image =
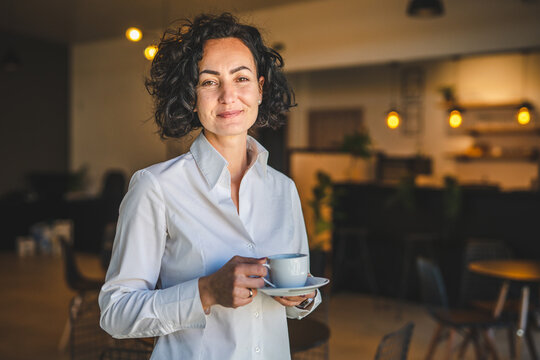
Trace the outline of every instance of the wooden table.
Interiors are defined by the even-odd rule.
[[[521,302],[518,327],[516,333],[516,355],[517,359],[521,359],[521,350],[523,338],[526,334],[529,303],[530,284],[540,282],[540,261],[528,260],[487,260],[471,262],[468,267],[470,271],[480,274],[497,278],[504,280],[494,312],[494,316],[497,318],[501,315],[508,292],[509,286],[511,281],[521,283]],[[531,352],[532,358],[537,359],[538,357],[531,336],[526,336],[527,343]]]
[[[305,351],[316,347],[322,345],[329,340],[330,334],[330,330],[327,325],[319,321],[309,318],[305,318],[301,320],[287,319],[291,354],[298,352]]]

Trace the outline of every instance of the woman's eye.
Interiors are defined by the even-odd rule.
[[[202,86],[209,86],[214,85],[217,83],[213,80],[206,80],[202,82],[201,85]]]
[[[249,81],[249,78],[247,77],[242,76],[238,78],[237,81],[242,82]]]

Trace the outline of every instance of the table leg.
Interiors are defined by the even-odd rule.
[[[525,334],[527,323],[528,312],[529,300],[529,293],[530,291],[529,286],[523,286],[522,291],[521,301],[520,316],[519,321],[518,328],[516,332],[516,351],[517,359],[521,359],[523,337]]]
[[[503,310],[504,306],[507,296],[510,284],[509,280],[505,280],[502,285],[499,294],[495,309],[494,310],[494,318],[499,318]]]

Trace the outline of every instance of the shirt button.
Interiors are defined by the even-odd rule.
[[[255,312],[254,315],[257,319],[259,316],[259,312]]]
[[[249,243],[248,246],[248,248],[253,249],[254,247],[255,246],[251,243]]]
[[[255,346],[255,351],[256,353],[260,353],[261,349],[257,346],[256,348]]]

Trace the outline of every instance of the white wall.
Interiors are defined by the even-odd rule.
[[[147,72],[149,63],[143,56],[144,44],[135,44],[122,40],[112,40],[73,46],[71,54],[71,151],[71,169],[75,170],[84,165],[88,165],[91,184],[90,191],[94,193],[99,192],[103,174],[108,168],[122,169],[128,177],[136,170],[165,159],[166,151],[165,145],[155,133],[156,129],[152,117],[152,107],[151,100],[144,87],[144,77]]]
[[[485,2],[464,0],[445,1],[447,13],[444,17],[433,20],[412,19],[405,16],[406,2],[401,0],[320,0],[270,8],[244,14],[240,16],[262,28],[269,43],[280,41],[285,43],[286,70],[292,73],[299,106],[291,115],[289,138],[291,146],[303,145],[307,142],[306,114],[310,107],[342,106],[351,104],[364,106],[366,119],[376,144],[382,148],[387,146],[394,153],[426,152],[435,156],[437,175],[452,169],[453,163],[445,159],[444,152],[468,144],[468,139],[443,139],[445,130],[441,120],[445,111],[438,106],[439,98],[435,90],[440,80],[450,72],[444,64],[427,69],[428,87],[425,100],[426,123],[424,132],[420,140],[402,136],[397,132],[389,133],[381,119],[386,110],[388,85],[383,68],[365,68],[337,74],[337,80],[323,72],[298,74],[302,71],[364,65],[399,60],[429,58],[450,54],[540,46],[540,3],[502,0],[491,0],[488,7]],[[143,86],[149,63],[142,57],[142,49],[149,43],[147,37],[139,44],[129,43],[123,39],[73,45],[71,52],[71,111],[70,166],[73,171],[85,164],[89,166],[93,192],[98,191],[103,173],[107,168],[119,168],[130,174],[137,169],[167,158],[166,145],[154,134],[155,128],[152,121],[145,122],[151,115],[151,101]],[[470,89],[464,80],[460,86],[464,95],[497,97],[480,85]],[[502,73],[492,73],[495,83]],[[460,77],[469,78],[465,69]],[[510,95],[501,93],[501,99]],[[498,66],[505,71],[511,68]],[[495,87],[486,82],[489,89]]]
[[[405,11],[408,1],[400,0],[319,0],[260,10],[243,16],[249,21],[263,28],[269,43],[280,42],[285,43],[286,68],[290,71],[308,70],[384,62],[392,60],[400,61],[430,58],[467,53],[486,52],[535,46],[540,46],[540,3],[503,0],[478,1],[464,0],[444,1],[446,13],[443,17],[432,19],[422,19],[407,17]]]
[[[292,147],[307,147],[308,130],[308,113],[310,109],[322,109],[359,107],[363,109],[365,124],[372,138],[374,147],[391,155],[408,155],[423,154],[431,156],[434,161],[433,183],[441,183],[444,175],[452,175],[465,182],[495,181],[504,188],[528,188],[538,173],[538,164],[529,162],[474,162],[465,164],[456,162],[452,155],[465,152],[474,142],[482,141],[503,147],[515,148],[519,147],[540,148],[540,136],[528,135],[502,135],[476,139],[470,136],[453,134],[447,123],[447,112],[439,92],[441,86],[454,86],[459,102],[493,104],[520,102],[525,98],[540,107],[540,52],[525,56],[514,54],[468,57],[458,61],[446,60],[420,62],[401,65],[405,67],[418,66],[425,70],[424,117],[423,131],[416,135],[405,135],[400,129],[392,130],[385,125],[385,114],[390,105],[390,92],[393,86],[390,66],[368,66],[292,74],[290,78],[297,95],[299,105],[291,114],[291,128],[295,133],[288,136]],[[464,126],[468,116],[464,112]],[[536,124],[540,122],[536,113]],[[527,65],[522,67],[525,58]]]

